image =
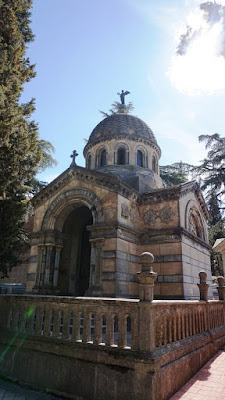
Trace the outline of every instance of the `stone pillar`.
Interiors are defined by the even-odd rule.
[[[199,273],[200,282],[201,283],[197,284],[199,288],[200,294],[200,300],[204,301],[208,301],[208,294],[209,284],[206,283],[206,280],[207,276],[206,272],[202,271],[200,272]]]
[[[55,290],[58,286],[58,279],[59,271],[60,255],[62,247],[63,246],[56,246],[55,259],[54,265],[53,280],[53,287]]]
[[[218,284],[219,286],[217,287],[218,291],[219,299],[220,300],[224,301],[225,299],[225,287],[224,283],[225,279],[223,276],[220,276],[216,279],[218,280]]]
[[[50,272],[51,262],[53,247],[52,245],[46,245],[47,249],[46,254],[46,261],[44,277],[44,285],[45,287],[49,287],[50,283],[49,279],[50,277]]]
[[[101,296],[102,294],[102,280],[101,276],[102,272],[102,251],[105,238],[97,238],[95,239],[90,239],[91,245],[92,245],[91,250],[91,260],[90,275],[89,288],[86,292],[86,295],[97,296]]]
[[[37,268],[36,279],[35,284],[32,291],[36,293],[40,290],[39,289],[43,287],[43,283],[45,267],[46,257],[46,247],[43,245],[38,245],[38,251]]]
[[[139,307],[139,316],[140,320],[139,337],[139,342],[140,350],[143,351],[152,352],[155,348],[155,315],[154,310],[155,308],[152,303],[154,296],[154,285],[157,275],[153,270],[152,264],[154,261],[154,257],[151,253],[145,252],[141,254],[141,258],[142,270],[139,272],[137,274],[139,281],[139,296],[140,300]]]
[[[139,281],[139,297],[141,301],[148,301],[152,302],[154,297],[154,285],[157,275],[157,273],[153,272],[153,269],[152,264],[154,261],[154,257],[151,253],[147,252],[145,252],[141,254],[141,258],[142,270],[139,272],[137,274]]]

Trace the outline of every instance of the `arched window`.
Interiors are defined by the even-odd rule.
[[[156,173],[157,172],[156,169],[156,159],[154,155],[152,158],[152,170]]]
[[[100,155],[100,161],[99,166],[102,167],[106,165],[106,151],[105,149],[103,150],[102,151]]]
[[[91,154],[89,154],[87,158],[87,168],[90,169],[91,169]]]
[[[117,164],[120,165],[125,165],[126,163],[126,153],[125,148],[119,148],[117,152]]]
[[[138,150],[137,153],[137,165],[141,167],[144,167],[144,157],[142,151]]]

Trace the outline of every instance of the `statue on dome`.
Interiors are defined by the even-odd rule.
[[[121,104],[124,105],[125,105],[125,96],[131,93],[129,91],[125,91],[124,93],[123,89],[121,93],[118,92],[117,94],[120,96]]]

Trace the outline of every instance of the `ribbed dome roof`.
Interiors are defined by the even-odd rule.
[[[157,144],[155,137],[152,131],[148,125],[138,117],[129,114],[121,113],[116,113],[106,118],[97,125],[92,132],[89,139],[89,143],[101,140],[108,140],[114,138],[118,135],[127,137],[129,135],[130,137],[134,136],[138,136],[144,138],[153,142]]]

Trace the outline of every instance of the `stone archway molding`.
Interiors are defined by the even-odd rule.
[[[190,225],[190,217],[193,215],[195,218],[197,224],[198,224],[200,236],[199,234],[194,234],[197,236],[201,239],[205,241],[207,240],[207,233],[203,218],[197,204],[194,200],[189,200],[186,206],[185,224],[185,228],[192,233],[193,233]]]
[[[102,204],[100,200],[95,193],[88,189],[84,188],[77,188],[75,189],[69,190],[61,194],[54,199],[51,204],[48,208],[43,218],[41,230],[46,230],[48,226],[50,229],[54,229],[54,226],[57,218],[65,207],[74,203],[78,203],[79,202],[83,204],[89,208],[92,213],[93,217],[93,223],[100,223],[104,221],[104,216]]]

